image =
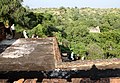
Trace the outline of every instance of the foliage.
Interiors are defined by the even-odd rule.
[[[16,28],[17,32],[21,32],[25,29],[27,29],[27,31],[30,38],[33,34],[40,36],[38,37],[50,37],[54,36],[57,37],[60,47],[61,51],[64,52],[73,52],[77,55],[82,56],[80,57],[85,56],[86,59],[103,59],[118,57],[119,59],[120,55],[120,51],[119,53],[120,45],[120,13],[120,9],[118,8],[103,9],[97,8],[82,8],[80,9],[76,7],[74,8],[67,8],[63,7],[57,8],[42,8],[34,9],[24,8],[21,4],[22,0],[1,0],[0,3],[0,21],[2,21],[5,23],[8,21],[9,24],[14,23],[16,24]],[[90,29],[95,27],[98,26],[100,27],[100,33],[90,33]]]
[[[43,26],[40,24],[37,25],[37,26],[32,29],[28,31],[29,36],[30,38],[33,34],[38,36],[41,37],[45,37],[45,33],[43,31]]]
[[[0,17],[2,17],[3,21],[6,20],[13,21],[13,19],[15,18],[14,14],[15,16],[15,12],[20,12],[16,14],[18,15],[17,18],[19,15],[23,15],[21,9],[24,9],[21,4],[22,0],[0,0],[0,9],[1,13],[0,11]]]
[[[120,53],[119,51],[120,45],[119,39],[120,41],[120,23],[119,25],[120,17],[120,13],[119,15],[120,9],[100,9],[86,8],[82,8],[80,9],[76,7],[77,8],[67,8],[61,7],[58,9],[56,8],[51,10],[50,8],[46,9],[45,8],[46,13],[51,13],[49,14],[54,15],[52,20],[50,19],[46,19],[49,20],[51,23],[52,21],[52,26],[56,27],[58,30],[58,32],[55,32],[53,36],[56,36],[58,39],[59,43],[61,46],[62,51],[65,52],[65,48],[67,53],[67,49],[68,47],[71,52],[73,51],[76,55],[82,56],[80,57],[85,56],[86,59],[103,59],[116,57],[120,57]],[[91,27],[95,27],[98,26],[100,27],[100,33],[90,33],[89,31]],[[43,25],[43,26],[49,23],[45,22]],[[60,31],[62,31],[66,34],[61,34],[63,33]],[[48,29],[47,33],[50,34]],[[46,27],[48,27],[49,26],[44,26]],[[51,30],[50,32],[52,32]],[[37,12],[37,9],[36,10]]]
[[[88,54],[87,55],[87,59],[103,59],[104,57],[104,52],[102,48],[96,44],[95,43],[91,44],[92,43],[88,44],[87,49]]]

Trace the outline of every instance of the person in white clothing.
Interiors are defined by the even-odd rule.
[[[26,30],[24,30],[23,33],[24,37],[27,38],[28,38]]]
[[[11,27],[12,34],[12,38],[16,37],[15,36],[15,28],[13,23]]]
[[[71,55],[71,59],[74,60],[75,60],[74,57],[74,53],[72,51]]]

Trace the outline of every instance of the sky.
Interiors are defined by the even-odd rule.
[[[65,7],[76,7],[81,8],[85,7],[98,8],[120,8],[120,0],[24,0],[23,5],[25,6],[29,6],[29,8],[41,8],[39,7],[48,8],[50,7],[51,8],[56,8],[57,7],[58,8],[62,6]]]

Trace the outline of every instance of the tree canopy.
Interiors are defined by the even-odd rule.
[[[82,9],[76,8],[66,8],[63,7],[59,8],[53,8],[55,9],[45,8],[31,10],[34,12],[47,14],[46,13],[53,15],[54,21],[50,20],[56,28],[62,31],[63,32],[59,32],[55,33],[55,36],[58,38],[61,49],[64,52],[68,52],[68,50],[69,48],[70,49],[70,51],[75,53],[77,55],[82,56],[80,57],[85,56],[87,60],[88,59],[104,59],[116,57],[120,57],[120,51],[119,53],[120,44],[119,38],[120,40],[120,23],[119,25],[120,17],[120,9],[118,8],[103,9],[97,8],[80,8]],[[96,28],[98,25],[101,33],[94,33],[90,32],[91,27],[92,28]],[[64,34],[61,33],[64,32]],[[41,11],[44,10],[46,11]]]

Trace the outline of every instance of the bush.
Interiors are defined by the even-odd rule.
[[[46,37],[45,33],[43,31],[43,26],[40,24],[37,25],[37,26],[30,30],[28,32],[29,37],[31,37],[33,34],[38,36],[41,37]]]
[[[97,44],[93,43],[94,44],[90,44],[87,46],[87,50],[88,56],[87,54],[87,59],[91,59],[89,60],[94,59],[92,60],[97,59],[103,59],[104,57],[104,53],[103,49],[99,46]]]

